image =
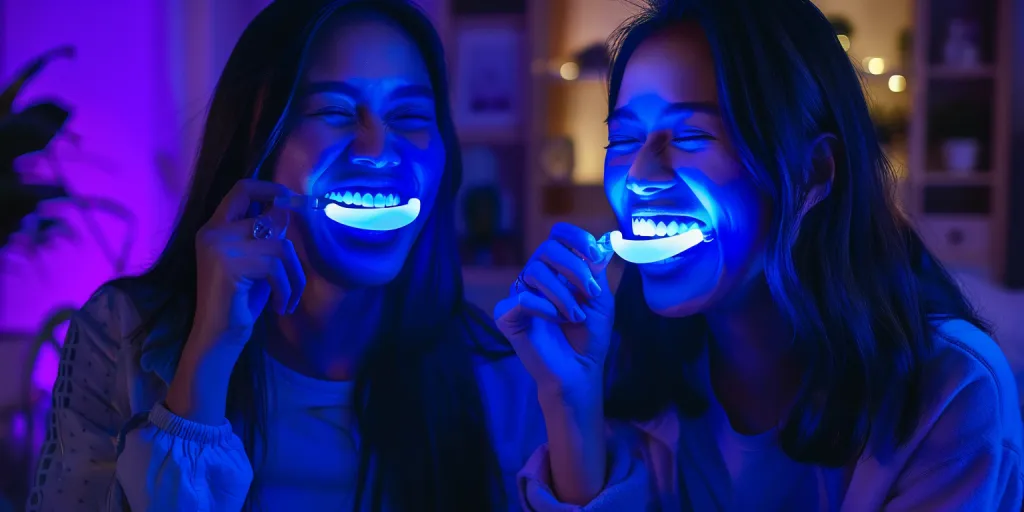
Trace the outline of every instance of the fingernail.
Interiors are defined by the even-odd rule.
[[[579,306],[573,308],[572,314],[573,320],[577,322],[581,322],[586,319],[586,315]]]
[[[600,260],[600,254],[598,250],[595,246],[592,245],[588,247],[588,254],[591,261],[596,262]]]
[[[594,278],[591,277],[587,285],[589,293],[592,297],[596,297],[601,294],[601,288]]]

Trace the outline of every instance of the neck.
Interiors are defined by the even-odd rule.
[[[267,350],[278,361],[295,370],[314,377],[330,380],[350,380],[354,377],[355,363],[364,349],[378,333],[383,297],[383,288],[367,288],[347,289],[328,281],[321,276],[307,274],[307,285],[298,309],[293,314],[276,318],[280,336],[273,336],[268,339]]]
[[[766,282],[762,279],[751,285],[742,298],[707,312],[705,316],[713,341],[710,347],[712,385],[718,398],[734,423],[734,428],[752,432],[763,431],[776,425],[798,391],[801,377],[800,367],[794,352],[793,331],[772,298]]]

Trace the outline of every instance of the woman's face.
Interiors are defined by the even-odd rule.
[[[701,313],[738,297],[752,278],[760,274],[770,209],[769,202],[758,190],[750,172],[741,164],[728,134],[718,102],[715,67],[709,46],[699,26],[688,24],[670,27],[645,39],[629,58],[614,109],[609,118],[609,143],[605,164],[605,189],[625,239],[641,239],[671,235],[695,224],[715,238],[662,262],[639,265],[646,302],[651,309],[662,316],[679,317]]]
[[[412,198],[420,201],[420,213],[412,223],[392,230],[374,230],[343,225],[328,218],[323,211],[310,211],[295,218],[300,229],[288,231],[307,267],[311,265],[319,274],[354,287],[385,284],[397,275],[433,207],[446,162],[446,153],[438,127],[433,88],[427,67],[414,41],[399,26],[379,16],[363,15],[328,25],[314,43],[309,69],[291,112],[291,126],[275,168],[275,181],[316,197],[332,197],[348,210],[391,208],[407,205]],[[356,212],[379,216],[380,211]]]

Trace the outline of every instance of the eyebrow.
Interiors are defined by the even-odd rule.
[[[660,115],[672,115],[702,113],[716,116],[720,116],[719,106],[715,103],[711,102],[694,101],[696,102],[679,102],[673,103],[663,108]],[[620,107],[611,113],[606,120],[606,122],[630,120],[631,121],[640,121],[636,113],[627,107]]]
[[[323,81],[321,82],[313,82],[304,87],[303,92],[306,96],[323,93],[328,93],[341,94],[354,98],[358,98],[362,96],[362,91],[358,88],[346,82],[336,81]],[[403,85],[398,87],[388,93],[388,98],[392,100],[399,99],[421,99],[434,100],[433,88],[425,85]]]

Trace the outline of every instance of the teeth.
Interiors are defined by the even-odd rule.
[[[691,223],[672,221],[666,224],[663,220],[656,223],[651,218],[633,217],[632,222],[632,235],[639,237],[669,237],[678,235],[700,226],[695,222]]]
[[[368,193],[361,194],[357,192],[346,191],[342,192],[334,191],[324,195],[325,198],[347,205],[359,206],[366,208],[383,208],[397,206],[401,204],[400,196],[393,194],[385,195],[381,193],[372,194]]]

